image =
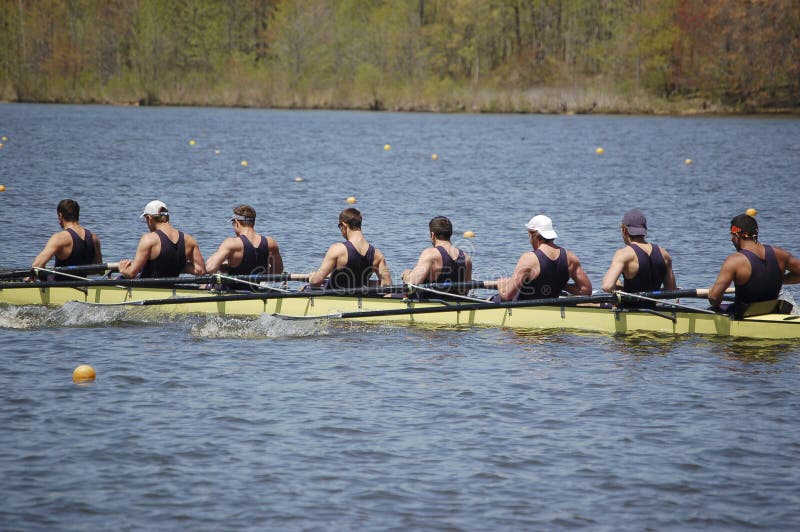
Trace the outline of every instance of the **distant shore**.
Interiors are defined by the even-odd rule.
[[[81,90],[77,93],[54,95],[42,95],[37,98],[10,98],[7,91],[0,100],[7,103],[93,104],[121,106],[181,106],[315,110],[346,110],[402,112],[528,114],[551,114],[574,115],[599,114],[688,116],[697,115],[747,115],[762,114],[800,116],[800,107],[757,106],[750,104],[728,103],[716,98],[699,96],[695,97],[658,98],[646,93],[624,94],[603,89],[585,88],[558,88],[546,87],[523,90],[482,89],[474,90],[458,88],[433,94],[415,94],[411,91],[394,91],[390,94],[371,97],[335,94],[324,91],[301,94],[271,93],[255,87],[240,86],[220,89],[176,90],[167,89],[142,93],[135,91]]]

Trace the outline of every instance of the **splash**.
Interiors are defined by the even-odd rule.
[[[0,327],[14,329],[33,329],[63,327],[98,327],[134,321],[142,321],[142,319],[136,319],[135,314],[122,307],[108,307],[94,306],[76,302],[69,302],[60,307],[24,306],[4,305],[0,307]]]
[[[198,321],[192,325],[189,335],[196,338],[207,339],[236,338],[247,339],[318,336],[329,334],[328,323],[323,320],[294,321],[281,319],[266,314],[256,318],[236,318],[213,315],[197,317]]]

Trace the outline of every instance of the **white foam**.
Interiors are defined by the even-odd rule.
[[[236,318],[213,315],[198,317],[199,321],[193,324],[189,333],[192,337],[213,339],[226,338],[269,338],[319,336],[328,334],[328,323],[323,320],[286,320],[265,314],[257,318]]]

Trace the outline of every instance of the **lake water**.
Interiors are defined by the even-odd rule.
[[[0,530],[75,530],[406,529],[797,529],[800,525],[800,347],[797,343],[712,338],[380,326],[327,322],[285,323],[270,318],[164,317],[144,312],[93,310],[73,305],[60,309],[0,307]],[[680,287],[708,287],[731,247],[727,222],[750,206],[758,209],[762,240],[800,254],[798,199],[800,188],[800,120],[781,118],[711,118],[454,115],[0,104],[0,185],[0,268],[27,266],[57,227],[55,205],[68,196],[81,203],[81,221],[100,236],[106,261],[131,257],[145,227],[137,215],[155,197],[168,203],[174,225],[196,236],[206,257],[232,232],[227,220],[234,205],[248,202],[259,212],[256,228],[278,239],[288,272],[316,269],[328,245],[340,239],[336,219],[348,196],[357,197],[367,238],[385,252],[395,280],[427,244],[427,222],[436,214],[452,218],[457,234],[473,229],[475,239],[454,239],[474,255],[476,279],[508,274],[528,244],[524,223],[538,212],[552,216],[561,244],[577,252],[596,289],[621,239],[618,228],[623,212],[638,206],[647,214],[651,239],[671,251]],[[73,385],[70,373],[81,362],[93,365],[99,376],[91,385]],[[797,285],[786,291],[800,301]]]

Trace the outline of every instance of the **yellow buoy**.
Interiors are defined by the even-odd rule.
[[[219,149],[215,149],[214,152],[216,154],[220,154],[221,152],[221,150]]]
[[[189,142],[190,145],[192,146],[196,145],[196,141],[193,139],[192,138]]]
[[[0,140],[2,140],[4,142],[8,140],[8,137],[7,136],[3,136]]]
[[[93,367],[87,364],[77,366],[73,372],[73,381],[77,383],[80,382],[84,382],[94,380],[96,376],[96,373]]]
[[[688,158],[686,159],[684,160],[686,161],[684,161],[686,165],[691,165],[693,163],[692,159]]]
[[[602,147],[598,147],[597,149],[596,147],[596,152],[598,155],[602,155],[604,153],[604,149]]]
[[[345,201],[349,204],[355,204],[357,201],[355,197],[351,196],[349,197],[347,197]]]
[[[463,233],[463,237],[466,238],[474,238],[475,236],[475,235],[474,231],[470,230],[468,230]]]
[[[4,192],[6,189],[5,185],[0,184],[0,192]]]
[[[240,166],[247,167],[248,165],[248,161],[244,160],[242,160],[240,164],[242,165]]]
[[[431,159],[435,161],[438,160],[438,155],[434,153],[434,154],[431,155]]]
[[[389,144],[385,144],[384,146],[384,150],[386,151],[390,151],[391,149],[391,145]]]
[[[3,148],[4,144],[2,143],[0,143],[0,149]]]
[[[758,211],[754,208],[749,208],[744,212],[749,216],[754,217],[757,215]]]
[[[304,180],[304,178],[303,178],[299,176],[294,178],[295,182],[303,182]]]

